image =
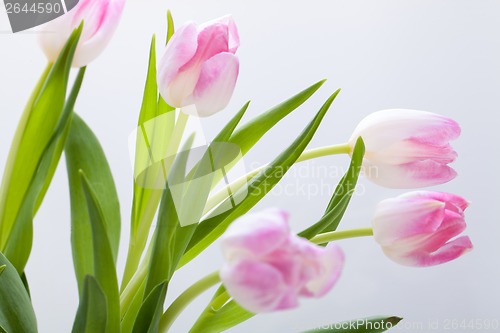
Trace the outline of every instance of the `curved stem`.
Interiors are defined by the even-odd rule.
[[[250,172],[246,175],[239,178],[230,184],[226,186],[209,198],[206,204],[203,215],[209,212],[222,202],[228,197],[228,193],[234,193],[244,186],[251,179],[260,172],[270,165],[266,164]],[[317,148],[306,151],[297,159],[296,163],[321,157],[340,154],[348,154],[351,152],[351,148],[349,144],[338,144],[340,145],[335,145]]]
[[[355,229],[350,230],[334,231],[320,234],[314,237],[310,240],[312,243],[319,244],[324,244],[332,241],[349,238],[362,237],[373,236],[373,229],[369,227],[365,228]]]
[[[195,283],[181,294],[168,308],[161,318],[159,328],[159,332],[167,332],[180,314],[191,302],[201,294],[218,283],[220,282],[219,272],[217,271],[208,275]]]

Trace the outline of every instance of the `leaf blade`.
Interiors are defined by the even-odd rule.
[[[82,297],[77,312],[72,331],[74,333],[86,333],[103,332],[106,330],[107,320],[107,303],[105,295],[96,279],[92,276],[88,275],[84,279]]]
[[[180,266],[185,264],[194,258],[218,238],[236,218],[246,213],[258,202],[277,184],[299,157],[311,140],[319,126],[323,118],[340,91],[339,89],[329,97],[313,119],[304,130],[290,146],[285,150],[270,164],[250,181],[248,193],[245,198],[237,206],[223,214],[207,219],[199,224],[185,253],[181,261]],[[240,189],[234,196],[241,195],[241,191],[247,189]]]
[[[106,332],[112,333],[120,331],[120,307],[118,285],[114,260],[109,239],[105,227],[106,223],[97,196],[84,172],[80,171],[81,180],[87,204],[89,216],[89,220],[91,224],[94,256],[94,264],[95,278],[100,285],[106,297],[107,303],[107,321]]]
[[[105,226],[110,242],[113,258],[115,262],[118,254],[121,227],[120,206],[117,192],[111,171],[104,152],[97,138],[91,129],[76,113],[71,123],[70,132],[65,147],[66,164],[70,189],[71,209],[71,240],[74,266],[80,292],[83,288],[83,282],[85,275],[94,275],[92,235],[91,226],[83,187],[80,178],[80,169],[84,172],[96,193],[97,199],[100,204],[106,222]]]
[[[36,317],[28,294],[20,277],[15,268],[1,252],[0,254],[0,267],[4,267],[0,275],[0,326],[4,331],[11,332],[20,332],[33,333],[37,332],[37,326]]]

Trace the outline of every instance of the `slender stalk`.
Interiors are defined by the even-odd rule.
[[[320,234],[309,240],[313,243],[318,244],[322,244],[337,240],[349,238],[362,237],[373,236],[373,229],[369,227],[365,228],[348,230],[336,231]]]
[[[159,331],[164,333],[168,331],[174,322],[183,310],[195,299],[201,294],[218,283],[220,282],[219,272],[217,271],[208,275],[195,283],[190,287],[183,292],[168,308],[161,318],[160,322]]]
[[[260,172],[270,165],[267,164],[252,171],[246,175],[239,178],[232,183],[223,188],[208,199],[203,214],[206,214],[222,202],[228,197],[228,193],[234,193],[244,186],[251,179]],[[335,145],[312,149],[304,152],[297,160],[297,162],[307,161],[312,159],[331,155],[342,154],[348,154],[352,151],[350,145],[346,144],[338,144],[340,145]]]

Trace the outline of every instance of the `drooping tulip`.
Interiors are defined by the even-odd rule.
[[[373,220],[373,231],[375,240],[380,244],[384,252],[389,258],[398,263],[409,266],[431,266],[441,264],[456,259],[473,248],[472,244],[468,236],[455,237],[462,233],[466,227],[466,223],[464,219],[464,212],[469,203],[462,197],[447,193],[423,191],[411,192],[395,198],[384,200],[378,204]]]
[[[456,177],[456,171],[447,165],[454,161],[457,155],[449,143],[460,135],[460,125],[452,119],[434,113],[412,110],[394,109],[376,112],[369,115],[360,122],[348,143],[353,147],[358,137],[362,137],[366,147],[366,152],[363,167],[363,172],[366,177],[377,184],[391,188],[418,188],[445,183]]]
[[[126,0],[80,0],[78,4],[67,13],[41,26],[39,30],[39,41],[43,51],[50,62],[54,62],[74,29],[76,28],[84,21],[83,31],[78,45],[75,54],[72,65],[74,67],[81,67],[86,66],[101,54],[111,39],[119,22],[124,6]]]
[[[255,214],[246,215],[233,223],[221,239],[223,252],[226,261],[220,272],[221,279],[229,293],[241,306],[255,313],[266,312],[288,309],[298,306],[300,297],[321,297],[329,291],[339,278],[344,262],[344,256],[342,250],[337,246],[332,244],[326,247],[320,247],[292,233],[288,224],[288,214],[284,211],[272,209]]]
[[[170,105],[177,108],[182,108],[184,112],[201,117],[206,117],[218,112],[226,107],[233,93],[239,71],[239,61],[235,54],[239,46],[239,38],[237,28],[231,16],[227,16],[197,27],[194,23],[188,23],[177,30],[169,41],[158,67],[158,85],[161,96]],[[196,106],[189,108],[183,108],[187,106]]]

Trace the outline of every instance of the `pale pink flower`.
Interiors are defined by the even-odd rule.
[[[125,0],[80,0],[78,4],[67,13],[43,25],[39,29],[39,41],[42,49],[50,62],[54,62],[73,31],[84,21],[83,31],[78,45],[75,54],[72,65],[74,67],[82,67],[87,65],[98,57],[102,52],[110,41],[119,22],[125,2]]]
[[[321,297],[329,291],[339,278],[344,262],[344,256],[342,251],[337,245],[330,245],[326,247],[320,247],[292,233],[288,224],[288,215],[285,211],[271,209],[256,214],[246,215],[235,221],[222,237],[222,247],[224,255],[226,261],[220,272],[221,279],[229,293],[241,306],[255,313],[282,310],[296,307],[299,303],[299,297]]]
[[[194,105],[196,108],[187,108],[182,111],[202,117],[207,117],[225,108],[232,96],[239,72],[239,61],[235,54],[239,46],[239,38],[236,26],[232,18],[227,16],[197,27],[194,23],[189,23],[178,29],[172,37],[159,64],[158,73],[158,86],[162,97],[169,105],[178,108]]]
[[[366,151],[363,167],[363,174],[372,181],[380,185],[391,188],[416,188],[445,183],[456,177],[456,171],[447,165],[454,161],[457,155],[449,143],[460,135],[460,127],[458,123],[451,119],[433,113],[413,110],[395,109],[376,112],[369,115],[360,122],[349,141],[353,148],[358,137],[362,137],[365,143]]]
[[[456,259],[473,248],[472,244],[468,236],[455,237],[464,231],[466,224],[464,218],[464,211],[468,206],[468,202],[460,196],[446,193],[423,191],[413,192],[394,198],[385,200],[378,204],[373,220],[373,231],[375,240],[380,244],[385,254],[394,261],[401,264],[411,266],[431,266],[441,264]]]

